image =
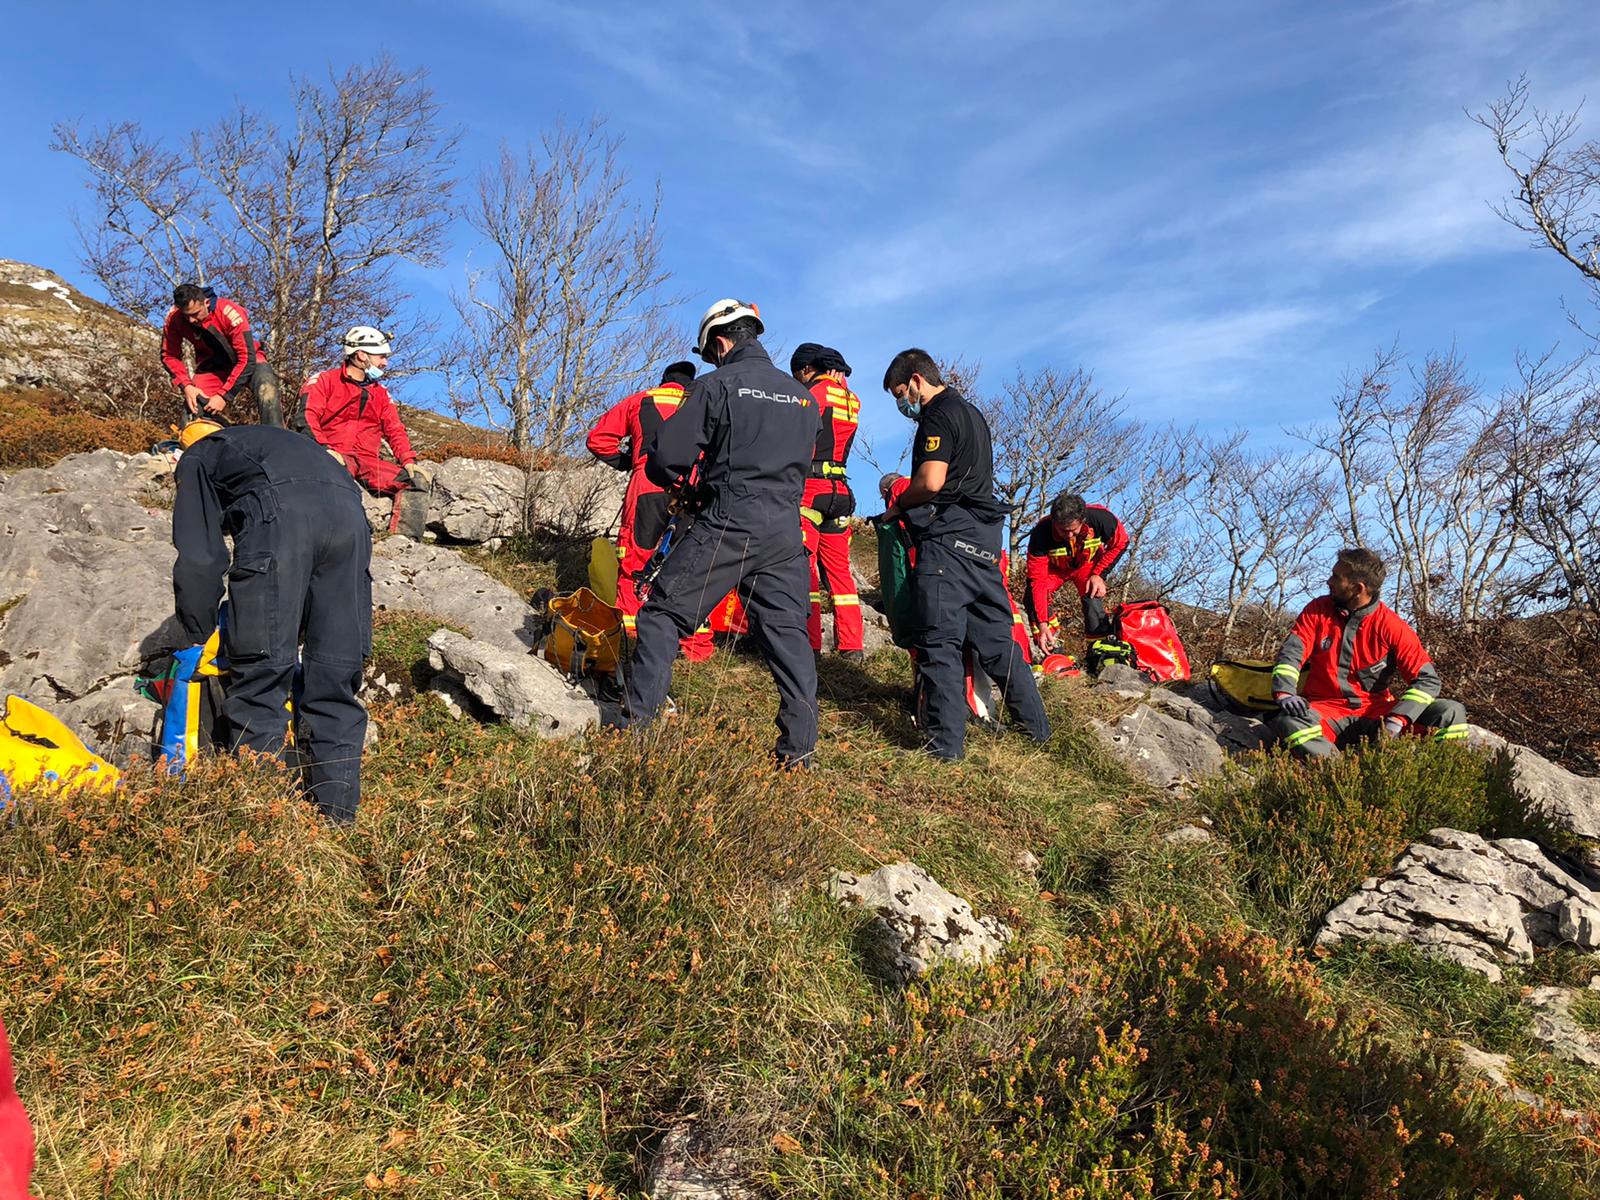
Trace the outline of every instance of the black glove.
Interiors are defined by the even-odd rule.
[[[1305,698],[1297,694],[1286,694],[1278,697],[1277,702],[1280,712],[1289,716],[1304,719],[1311,715],[1310,705]]]

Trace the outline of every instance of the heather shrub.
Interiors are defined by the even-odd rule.
[[[1403,738],[1323,762],[1299,763],[1282,752],[1230,764],[1198,797],[1233,850],[1240,882],[1272,927],[1295,941],[1308,937],[1322,917],[1368,877],[1386,871],[1407,845],[1432,828],[1447,827],[1491,837],[1531,837],[1549,845],[1556,837],[1512,784],[1512,762],[1504,751],[1487,756],[1455,745]]]
[[[149,450],[154,443],[171,435],[158,426],[146,420],[97,415],[74,406],[71,402],[46,392],[28,391],[0,394],[0,470],[50,466],[65,456],[104,447],[130,454]]]

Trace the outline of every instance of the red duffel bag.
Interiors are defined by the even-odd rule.
[[[1134,648],[1138,668],[1159,683],[1188,680],[1191,676],[1189,660],[1170,613],[1164,605],[1155,600],[1119,605],[1113,615],[1119,637]]]

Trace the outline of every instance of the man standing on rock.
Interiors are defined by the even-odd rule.
[[[283,426],[277,376],[259,353],[245,309],[234,300],[218,297],[212,289],[195,284],[181,284],[173,292],[173,305],[165,319],[162,337],[162,359],[190,414],[220,414],[230,402],[248,390],[257,402],[260,422],[268,425]],[[195,369],[192,376],[185,360],[186,347],[194,355]]]
[[[1299,758],[1326,758],[1359,741],[1429,730],[1434,741],[1465,739],[1467,732],[1467,713],[1458,701],[1439,699],[1441,678],[1414,630],[1378,598],[1387,570],[1378,555],[1365,548],[1341,549],[1327,584],[1329,594],[1313,601],[1300,613],[1279,653],[1273,674],[1273,692],[1279,711],[1268,722],[1276,735]],[[1397,682],[1407,685],[1397,700],[1389,686]]]
[[[692,467],[701,462],[699,495],[685,498],[700,506],[697,520],[671,549],[637,618],[638,643],[629,676],[623,724],[649,722],[666,698],[676,642],[696,630],[731,590],[738,590],[780,694],[775,760],[787,767],[808,767],[817,737],[816,670],[806,630],[809,567],[797,516],[821,424],[816,401],[795,379],[776,368],[758,338],[765,328],[755,305],[728,298],[711,306],[700,323],[695,351],[717,369],[696,382],[674,417],[662,426],[646,459],[650,478],[669,491],[683,492]]]
[[[256,425],[225,427],[202,417],[182,429],[172,534],[178,554],[173,570],[176,617],[194,644],[206,641],[216,627],[226,576],[229,607],[220,647],[231,671],[221,714],[234,747],[284,756],[290,695],[298,664],[302,684],[294,698],[296,759],[303,765],[308,796],[324,815],[341,822],[353,821],[359,800],[361,758],[368,715],[355,696],[371,645],[370,534],[357,487],[345,470],[313,442],[289,430]],[[226,537],[233,538],[231,563]]]
[[[636,582],[670,521],[669,495],[646,475],[646,454],[664,424],[678,412],[697,370],[691,362],[674,362],[664,369],[658,386],[626,396],[599,418],[586,439],[587,450],[602,462],[629,473],[619,529],[622,556],[619,566],[617,598],[625,632],[631,639],[637,636],[636,620],[640,605]],[[710,628],[706,626],[684,640],[680,648],[686,659],[701,662],[715,652]]]
[[[1086,640],[1110,636],[1115,630],[1102,602],[1107,593],[1105,577],[1125,550],[1130,539],[1118,517],[1103,506],[1086,504],[1082,496],[1064,493],[1053,501],[1049,515],[1034,528],[1028,541],[1026,605],[1035,643],[1043,656],[1049,654],[1059,642],[1059,618],[1050,617],[1051,598],[1063,584],[1070,581],[1080,596]]]
[[[864,658],[864,623],[850,559],[851,531],[849,520],[855,510],[855,499],[847,480],[847,459],[859,425],[860,400],[845,382],[852,371],[837,349],[805,342],[791,355],[791,373],[809,388],[821,409],[823,424],[803,497],[802,528],[810,561],[811,584],[808,632],[813,651],[822,652],[821,590],[825,584],[833,600],[835,650],[841,657],[859,662]]]
[[[999,569],[1005,508],[993,495],[993,456],[990,429],[980,412],[952,388],[944,385],[938,366],[926,351],[913,348],[898,353],[885,373],[883,385],[903,415],[917,422],[910,483],[879,520],[903,519],[917,553],[912,577],[912,638],[924,680],[929,754],[948,761],[963,757],[967,711],[962,653],[968,646],[981,669],[1003,689],[1008,710],[1036,743],[1047,742],[1051,730],[1030,668],[1013,635],[1012,609]]]
[[[388,391],[378,380],[384,375],[392,347],[387,335],[372,326],[353,327],[344,338],[342,364],[315,377],[303,389],[296,425],[328,450],[368,492],[395,500],[389,528],[420,542],[425,531],[433,481],[433,468],[419,461]],[[397,461],[391,462],[380,457],[385,440]]]

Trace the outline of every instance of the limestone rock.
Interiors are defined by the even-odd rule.
[[[1199,825],[1185,824],[1162,835],[1161,839],[1164,844],[1181,847],[1203,845],[1214,841],[1214,834],[1208,829]]]
[[[527,650],[535,644],[535,618],[527,602],[512,589],[495,580],[451,549],[390,537],[374,546],[372,566],[374,608],[428,613],[467,630],[474,637],[508,650]]]
[[[1555,914],[1558,934],[1562,941],[1570,943],[1585,951],[1594,951],[1600,948],[1600,905],[1575,897],[1570,897],[1559,905]]]
[[[622,506],[628,475],[592,460],[580,465],[564,465],[530,473],[528,477],[528,525],[549,534],[567,537],[591,537],[611,528]]]
[[[1103,745],[1158,788],[1180,794],[1221,771],[1225,756],[1212,731],[1161,711],[1145,702],[1112,724],[1095,722],[1093,728]]]
[[[1130,692],[1142,697],[1150,691],[1152,685],[1149,678],[1136,669],[1125,664],[1112,662],[1103,665],[1096,679],[1094,690],[1102,692]]]
[[[1455,1047],[1464,1067],[1473,1074],[1481,1076],[1496,1090],[1515,1102],[1535,1110],[1552,1110],[1590,1136],[1598,1123],[1594,1114],[1568,1109],[1511,1082],[1509,1075],[1510,1056],[1488,1052],[1463,1042],[1456,1042]]]
[[[429,662],[435,671],[445,672],[462,683],[466,691],[491,712],[515,728],[534,732],[543,737],[569,737],[598,723],[598,706],[582,691],[569,685],[552,667],[525,652],[507,650],[489,642],[465,637],[450,630],[440,629],[429,638]]]
[[[1580,990],[1553,986],[1541,986],[1533,989],[1527,998],[1535,1013],[1528,1032],[1559,1058],[1593,1067],[1600,1067],[1600,1039],[1580,1026],[1571,1014],[1572,1006],[1580,994]]]
[[[388,533],[393,511],[393,498],[385,496],[375,496],[361,488],[361,499],[370,530],[376,534]]]
[[[528,478],[526,473],[511,464],[455,456],[440,464],[436,469],[428,526],[441,535],[459,542],[479,543],[513,534],[520,529]]]
[[[869,953],[875,965],[892,982],[903,984],[922,976],[944,960],[974,964],[996,956],[1012,936],[1011,931],[992,917],[977,918],[968,902],[946,890],[921,867],[909,862],[896,862],[866,875],[836,871],[829,881],[829,896],[845,906],[861,906],[877,914],[868,927]]]
[[[1406,849],[1387,876],[1365,880],[1358,890],[1329,913],[1316,940],[1318,945],[1332,945],[1347,939],[1408,943],[1450,959],[1498,981],[1501,963],[1532,961],[1534,945],[1552,945],[1559,939],[1558,914],[1570,901],[1589,906],[1600,901],[1584,884],[1542,853],[1533,843],[1519,839],[1490,840],[1456,830],[1436,829]]]
[[[737,1155],[719,1144],[696,1122],[686,1121],[675,1126],[664,1135],[653,1159],[645,1180],[646,1194],[653,1200],[754,1200],[757,1194],[742,1182],[743,1176]]]
[[[1513,757],[1513,780],[1538,809],[1559,828],[1574,835],[1585,843],[1583,862],[1591,870],[1600,872],[1600,779],[1578,775],[1544,758],[1529,748],[1511,743],[1483,728],[1471,725],[1466,743],[1475,748],[1490,750],[1508,749]]]

